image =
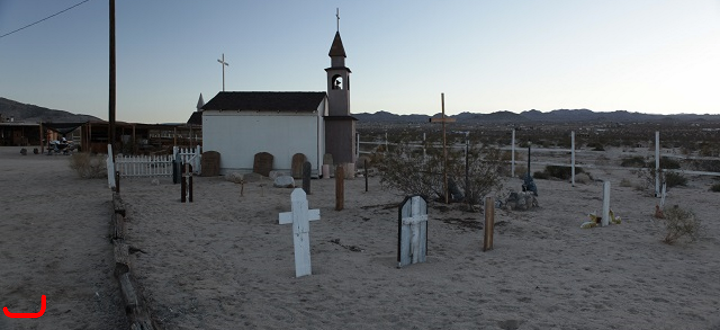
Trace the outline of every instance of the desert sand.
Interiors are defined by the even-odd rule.
[[[638,180],[630,171],[589,170],[595,180],[574,185],[560,180],[537,180],[540,207],[529,211],[496,210],[494,250],[482,252],[483,213],[465,213],[456,206],[447,208],[437,204],[429,209],[428,262],[397,269],[397,205],[404,197],[397,192],[382,189],[376,176],[370,179],[367,193],[363,177],[345,181],[345,209],[335,212],[334,180],[313,180],[308,207],[320,209],[321,219],[309,224],[313,275],[295,279],[292,226],[278,224],[278,213],[290,211],[290,188],[272,188],[272,181],[248,182],[244,187],[221,178],[195,177],[194,203],[180,204],[180,187],[164,177],[157,185],[150,179],[124,179],[120,190],[127,207],[127,242],[133,247],[132,268],[157,323],[167,329],[720,329],[720,226],[715,220],[720,204],[719,194],[709,192],[710,177],[692,177],[687,186],[669,190],[667,203],[692,210],[705,224],[699,241],[681,240],[671,246],[662,242],[663,224],[652,216],[659,200],[646,191],[620,186],[621,179]],[[19,323],[0,316],[0,329],[124,329],[117,286],[112,276],[112,247],[106,239],[111,195],[104,180],[80,180],[64,163],[67,158],[27,155],[4,148],[0,161],[2,211],[0,304],[19,310],[36,310],[41,293],[48,295],[48,313],[33,323]],[[602,209],[602,179],[612,183],[611,207],[623,224],[581,230],[588,213]],[[522,180],[508,177],[505,187],[519,190]],[[615,160],[621,151],[603,153],[603,159]]]

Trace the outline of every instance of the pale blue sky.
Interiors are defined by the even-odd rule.
[[[347,54],[346,65],[352,70],[351,111],[357,113],[383,110],[405,114],[433,114],[440,111],[440,93],[445,92],[447,113],[539,110],[546,111],[563,108],[587,108],[597,111],[627,110],[648,113],[720,113],[720,0],[572,0],[498,1],[459,0],[437,1],[261,0],[252,1],[224,0],[116,0],[117,40],[117,120],[150,123],[187,121],[201,92],[207,102],[222,88],[221,53],[230,64],[226,71],[226,91],[323,91],[326,87],[325,69],[330,63],[328,52],[336,29],[335,8],[340,7],[340,30]],[[85,4],[32,27],[0,39],[0,96],[22,102],[108,118],[108,0],[91,0]],[[70,7],[81,0],[0,0],[0,35]]]

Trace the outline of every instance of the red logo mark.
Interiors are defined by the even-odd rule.
[[[42,294],[41,301],[41,308],[39,312],[35,313],[13,313],[9,311],[7,307],[3,307],[3,311],[6,316],[10,318],[38,318],[42,316],[45,312],[46,308],[46,296]]]

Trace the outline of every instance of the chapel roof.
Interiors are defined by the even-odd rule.
[[[202,107],[203,110],[233,110],[291,112],[315,112],[326,96],[326,92],[239,92],[235,91],[231,92],[220,92]]]

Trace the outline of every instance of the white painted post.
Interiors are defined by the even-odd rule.
[[[664,207],[666,196],[666,183],[663,183],[662,188],[661,197],[660,208],[663,209]]]
[[[610,190],[611,186],[610,181],[604,181],[603,188],[603,203],[602,218],[601,222],[603,227],[608,225],[610,220]]]
[[[572,185],[574,188],[575,184],[575,132],[571,130],[571,171]]]
[[[293,223],[294,246],[296,277],[311,275],[311,259],[309,239],[309,221],[320,220],[320,210],[316,209],[308,210],[308,202],[304,190],[300,188],[296,188],[291,194],[291,212],[279,213],[279,223],[284,224]]]
[[[108,175],[108,185],[110,189],[115,189],[116,185],[115,178],[115,168],[114,163],[112,158],[113,152],[112,145],[108,143],[108,156],[106,162],[107,171]]]
[[[360,133],[356,133],[357,140],[356,149],[356,159],[359,159],[360,153]]]
[[[659,149],[660,151],[659,137],[660,132],[656,130],[655,139],[655,161],[656,165],[655,172],[655,197],[659,197],[660,193],[659,188],[660,190],[660,181],[659,177],[660,167],[660,154]]]
[[[511,177],[514,177],[515,173],[515,129],[513,128],[512,132],[511,151]]]

